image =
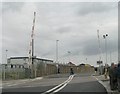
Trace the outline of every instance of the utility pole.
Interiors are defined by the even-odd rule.
[[[29,57],[29,66],[31,73],[32,74],[30,74],[33,79],[34,75],[34,60],[33,62],[34,56],[34,30],[35,24],[36,12],[34,12],[34,16],[32,30],[31,39],[30,44]]]

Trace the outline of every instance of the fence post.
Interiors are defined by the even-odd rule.
[[[4,76],[6,75],[5,71],[5,67],[4,65],[3,73],[4,81],[6,77]]]

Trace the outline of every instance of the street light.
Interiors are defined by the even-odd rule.
[[[4,74],[3,77],[5,81],[6,75],[5,71],[6,65],[8,63],[7,60],[7,54],[8,50],[6,48],[5,52],[6,50],[6,64],[4,64],[4,69],[3,72]]]
[[[87,63],[87,57],[86,59],[86,65]]]
[[[69,58],[69,63],[70,61],[70,56],[71,52],[69,51],[68,50]]]
[[[5,52],[6,50],[6,64],[7,62],[7,54],[8,50],[6,48]]]
[[[56,63],[58,63],[58,41],[60,40],[56,40]]]
[[[105,70],[105,79],[107,79],[107,38],[108,34],[104,34],[106,35],[103,35],[103,37],[105,40],[105,47],[106,53],[106,57]]]
[[[58,62],[58,44],[59,40],[56,40],[56,61],[57,73],[58,75],[60,72],[60,70]]]
[[[106,57],[106,66],[107,64],[107,38],[108,34],[104,34],[106,35],[103,35],[103,37],[105,40],[105,45]]]

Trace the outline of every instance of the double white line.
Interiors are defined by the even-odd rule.
[[[53,94],[61,90],[62,89],[73,79],[74,75],[70,75],[68,79],[62,83],[55,87],[41,94]]]

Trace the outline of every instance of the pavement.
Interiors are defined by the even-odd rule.
[[[44,92],[50,89],[55,87],[55,86],[59,85],[65,81],[67,80],[70,75],[65,75],[65,77],[63,77],[62,74],[58,74],[60,75],[54,75],[46,76],[42,78],[40,77],[34,79],[26,80],[28,79],[23,80],[7,81],[3,81],[3,85],[2,92],[6,94],[7,93],[11,92],[15,92],[16,94],[20,92],[20,94],[22,93],[24,94],[24,92],[28,92],[29,94],[29,92],[33,93],[31,92],[35,93],[40,92],[39,94],[42,92]],[[11,84],[9,83],[14,82],[14,85],[13,83]],[[62,77],[61,79],[61,75]]]
[[[104,75],[93,75],[93,77],[95,77],[98,81],[100,83],[105,87],[108,93],[109,94],[120,94],[120,92],[117,91],[119,90],[114,90],[114,91],[110,89],[110,85],[109,76],[108,76],[106,80],[104,76]]]
[[[42,77],[36,77],[38,78],[30,79],[24,79],[12,80],[1,81],[1,83],[0,83],[2,87],[0,88],[3,88],[5,86],[14,86],[27,83],[34,81],[40,80],[44,78]]]
[[[68,74],[64,76],[61,75],[63,74],[58,74],[60,75],[53,75],[41,77],[38,77],[34,79],[25,79],[21,80],[23,79],[19,80],[15,80],[3,81],[2,84],[2,89],[9,88],[20,88],[31,87],[32,89],[32,87],[47,86],[52,86],[53,85],[54,86],[59,84],[66,80],[69,76]]]
[[[46,79],[60,78],[65,78],[65,79],[69,77],[71,75],[69,74],[52,74],[54,75],[50,75],[42,77],[37,77],[33,79],[25,79],[11,80],[2,80],[0,83],[0,87],[1,85],[0,89],[1,88],[8,86],[15,86],[29,83],[30,82],[39,81],[43,79],[43,78]]]
[[[16,83],[20,82],[18,83],[25,82],[26,82],[38,80],[45,78],[50,78],[48,79],[53,78],[58,78],[69,77],[70,74],[52,74],[54,75],[50,75],[42,77],[38,77],[31,79],[32,78],[28,79],[24,79],[10,80],[3,80],[1,81],[3,85],[4,84],[10,83],[13,84],[11,83]]]

